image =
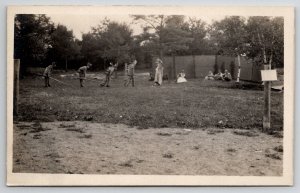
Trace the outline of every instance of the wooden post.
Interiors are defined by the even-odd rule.
[[[172,55],[173,63],[172,61],[173,67],[173,79],[176,79],[177,74],[176,73],[176,68],[175,59],[175,55],[174,54]]]
[[[20,63],[20,59],[15,59],[14,62],[14,82],[13,99],[13,115],[17,116],[18,115],[18,111],[19,95],[19,77]]]
[[[264,132],[268,132],[270,130],[271,126],[270,124],[271,120],[271,112],[270,114],[271,106],[271,82],[269,81],[265,81],[264,84],[264,107],[263,124],[263,130]],[[271,69],[270,68],[270,65],[264,65],[264,69],[267,70]]]
[[[193,54],[192,58],[193,56],[193,64],[194,74],[193,75],[195,79],[196,77],[196,68],[195,59],[195,55]]]
[[[65,59],[65,70],[67,73],[68,69],[68,65],[67,56]]]

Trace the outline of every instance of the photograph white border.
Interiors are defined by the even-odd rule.
[[[9,6],[7,9],[7,185],[10,186],[267,186],[289,186],[293,185],[293,153],[294,115],[295,61],[295,44],[294,11],[293,7],[250,6],[227,6],[229,7],[203,6]],[[13,56],[14,18],[15,14],[73,14],[106,15],[143,14],[188,15],[209,15],[213,16],[217,13],[221,15],[256,16],[284,16],[284,112],[284,133],[283,144],[284,148],[283,161],[283,176],[277,176],[201,176],[179,175],[104,175],[72,174],[49,174],[15,173],[12,172],[13,158],[13,66]]]

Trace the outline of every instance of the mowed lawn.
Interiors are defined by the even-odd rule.
[[[44,80],[40,77],[30,77],[20,80],[20,95],[19,114],[18,121],[39,121],[43,122],[60,121],[73,121],[77,120],[104,123],[122,123],[132,126],[137,126],[141,129],[146,129],[150,127],[159,128],[165,127],[196,128],[218,127],[223,128],[256,129],[261,129],[262,125],[264,94],[263,90],[246,90],[233,88],[234,82],[208,81],[201,79],[194,79],[182,84],[177,84],[173,81],[165,81],[161,87],[152,87],[153,82],[148,81],[149,76],[141,74],[136,74],[136,87],[123,87],[124,77],[119,75],[117,79],[111,79],[111,87],[108,88],[99,86],[101,80],[86,81],[84,89],[79,87],[79,80],[68,77],[63,78],[56,73],[53,77],[69,85],[65,85],[51,80],[52,88],[44,88]],[[274,130],[282,130],[283,126],[283,93],[272,92],[271,96],[272,104],[271,116],[272,120],[271,125]]]

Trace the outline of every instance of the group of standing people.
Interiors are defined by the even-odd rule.
[[[134,88],[135,84],[134,76],[135,74],[135,69],[137,62],[137,60],[133,60],[130,64],[125,63],[125,75],[124,86],[127,87],[130,83]],[[155,61],[156,69],[155,67],[155,72],[154,85],[152,86],[161,86],[163,81],[163,63],[161,59],[157,58]],[[117,68],[118,67],[118,63],[114,64],[111,61],[108,68],[106,69],[105,74],[105,78],[104,82],[99,85],[102,87],[109,87],[110,81],[112,76],[114,72]],[[88,62],[87,65],[80,67],[77,71],[79,75],[79,77],[80,87],[84,87],[84,82],[86,79],[86,75],[87,71],[92,65],[92,64]],[[52,71],[55,66],[56,66],[55,62],[53,62],[48,66],[47,66],[45,70],[43,75],[45,80],[45,87],[51,87],[49,79],[51,78]]]
[[[126,86],[126,87],[131,83],[134,88],[134,70],[137,63],[137,60],[133,60],[132,62],[128,64],[126,62],[125,67],[125,72],[126,78],[124,82],[124,86]],[[105,71],[105,78],[104,82],[99,85],[102,87],[110,87],[109,83],[114,72],[117,68],[118,67],[118,63],[114,64],[111,61],[109,65],[109,66]],[[92,64],[88,62],[87,65],[83,66],[80,67],[77,71],[79,75],[79,77],[80,87],[84,87],[84,82],[86,79],[86,75],[87,71],[92,65]],[[56,65],[55,62],[53,62],[48,66],[46,67],[44,71],[43,76],[45,80],[45,87],[51,87],[49,78],[50,80],[52,73],[53,69]]]
[[[135,84],[134,76],[135,74],[135,68],[138,60],[134,60],[130,63],[125,63],[125,75],[124,86],[127,87],[130,83],[134,88]],[[161,86],[163,82],[163,71],[164,69],[162,60],[158,57],[155,61],[156,68],[155,69],[154,85],[152,86]],[[231,74],[226,69],[224,73],[218,72],[220,73],[214,74],[210,70],[208,74],[205,78],[205,80],[223,80],[228,81],[232,80]],[[108,68],[106,69],[105,74],[105,78],[104,82],[99,85],[102,87],[110,87],[110,81],[112,76],[114,72],[117,68],[119,63],[113,64],[111,61],[110,64]],[[80,87],[84,87],[84,81],[86,78],[86,74],[87,70],[93,65],[91,63],[87,63],[87,65],[80,67],[77,71],[79,74]],[[53,62],[48,66],[46,68],[43,74],[45,81],[45,87],[51,87],[49,79],[51,78],[52,71],[56,64],[57,63]],[[176,82],[179,83],[187,82],[185,78],[185,74],[183,69],[182,72],[178,74]]]

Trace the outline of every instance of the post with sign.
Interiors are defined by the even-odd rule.
[[[263,70],[261,72],[262,81],[264,82],[264,106],[263,125],[263,131],[265,132],[269,132],[271,127],[271,87],[271,81],[276,81],[277,79],[277,74],[276,70],[271,70],[269,65],[265,65]]]

